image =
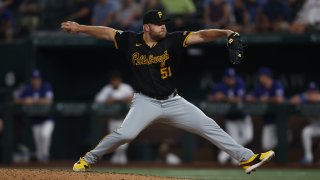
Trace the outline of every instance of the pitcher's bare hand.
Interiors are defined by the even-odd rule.
[[[80,30],[80,25],[78,23],[70,21],[66,21],[68,22],[62,22],[61,25],[61,29],[66,32],[74,33],[78,33]]]

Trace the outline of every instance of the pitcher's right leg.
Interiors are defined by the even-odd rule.
[[[129,111],[120,128],[116,130],[110,134],[104,137],[94,149],[89,152],[75,164],[73,168],[74,171],[86,171],[91,165],[96,163],[100,159],[107,153],[111,153],[112,152],[121,145],[129,142],[133,140],[142,130],[153,122],[157,118],[162,114],[162,110],[160,105],[152,101],[148,98],[144,96],[139,94],[135,94],[131,107]]]

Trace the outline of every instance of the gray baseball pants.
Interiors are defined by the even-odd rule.
[[[230,155],[230,156],[239,161],[246,161],[255,154],[252,151],[235,142],[215,121],[204,114],[201,110],[178,95],[177,95],[166,100],[157,100],[144,95],[140,93],[135,93],[133,98],[131,107],[120,128],[116,130],[112,133],[104,137],[94,149],[87,153],[84,157],[85,161],[91,164],[95,163],[107,153],[111,153],[122,144],[130,142],[146,127],[154,123],[164,123],[175,127],[180,128],[203,137]],[[165,120],[157,121],[160,118],[164,118]]]

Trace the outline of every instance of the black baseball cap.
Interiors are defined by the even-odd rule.
[[[164,23],[170,21],[170,19],[164,18],[164,16],[162,12],[158,10],[150,10],[146,12],[143,16],[143,24],[157,24]]]

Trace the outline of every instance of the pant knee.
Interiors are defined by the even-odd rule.
[[[123,143],[128,143],[132,141],[136,136],[137,135],[131,134],[120,134],[120,141]]]

